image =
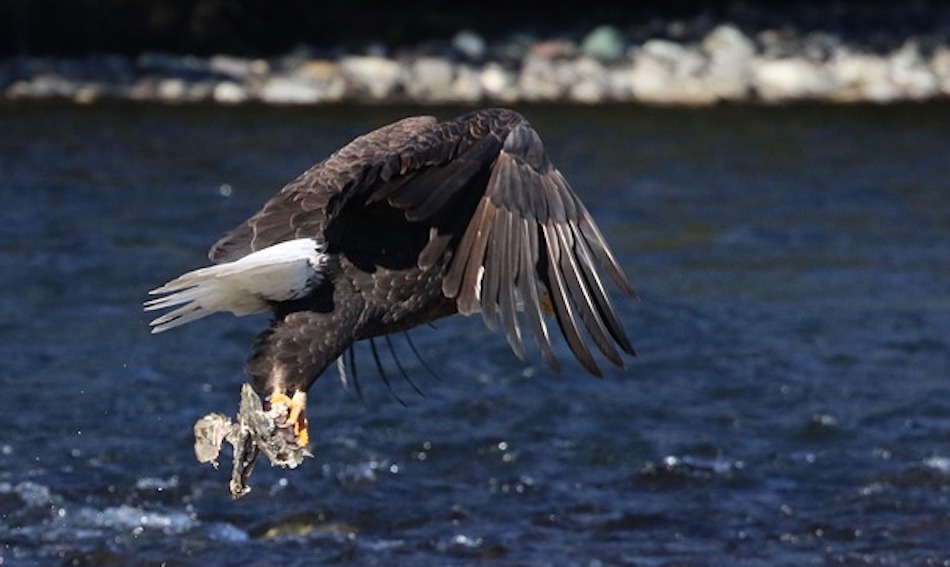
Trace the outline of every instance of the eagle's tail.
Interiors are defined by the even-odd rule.
[[[272,303],[306,297],[322,280],[322,269],[327,257],[314,239],[297,239],[280,243],[245,256],[235,261],[199,269],[186,273],[160,287],[150,291],[149,295],[164,295],[145,302],[144,309],[148,311],[175,308],[151,321],[152,333],[159,333],[185,324],[216,312],[227,311],[240,316],[267,310]]]

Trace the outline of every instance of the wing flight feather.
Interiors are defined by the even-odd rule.
[[[596,375],[602,374],[587,343],[591,341],[611,364],[624,365],[619,351],[634,352],[604,285],[604,272],[625,295],[636,296],[595,222],[563,176],[550,162],[538,135],[522,116],[507,110],[485,110],[441,124],[431,117],[412,117],[361,136],[288,184],[255,215],[219,240],[208,253],[213,261],[229,261],[284,240],[302,237],[324,238],[331,223],[362,207],[384,203],[405,213],[406,222],[430,223],[430,239],[419,255],[418,266],[425,270],[447,260],[442,286],[443,295],[454,301],[460,314],[480,313],[487,327],[503,333],[516,356],[524,357],[524,332],[533,335],[542,358],[554,369],[558,366],[544,314],[551,311],[571,351],[585,369]]]
[[[555,319],[569,347],[582,366],[594,375],[603,374],[587,344],[589,339],[612,365],[623,366],[623,361],[618,349],[633,355],[633,348],[607,295],[600,272],[605,271],[623,292],[633,296],[633,289],[588,212],[562,175],[549,161],[537,134],[523,119],[507,125],[502,146],[494,161],[482,196],[456,250],[443,285],[444,294],[457,300],[459,311],[466,314],[480,312],[487,326],[505,334],[512,349],[518,356],[523,356],[522,320],[535,337],[542,356],[553,368],[557,366],[543,314],[546,310],[541,300],[542,295],[549,297]]]

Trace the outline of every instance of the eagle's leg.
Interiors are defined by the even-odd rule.
[[[281,390],[275,389],[272,393],[269,398],[271,408],[273,408],[278,404],[283,404],[287,409],[287,416],[285,422],[286,426],[292,427],[297,444],[301,447],[306,447],[309,443],[309,433],[307,428],[308,424],[305,412],[306,410],[306,401],[307,397],[305,392],[301,390],[296,391],[291,398]]]

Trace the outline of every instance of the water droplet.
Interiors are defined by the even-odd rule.
[[[453,543],[457,545],[470,548],[474,548],[479,547],[482,543],[481,538],[472,538],[468,536],[462,534],[458,534],[453,537]]]

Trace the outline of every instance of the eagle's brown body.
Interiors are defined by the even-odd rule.
[[[357,138],[289,183],[258,212],[213,245],[209,257],[232,271],[252,273],[242,264],[267,267],[280,243],[300,239],[312,254],[274,260],[274,274],[294,283],[286,293],[276,293],[264,275],[238,289],[270,288],[256,299],[273,312],[272,324],[257,340],[246,369],[258,394],[305,392],[327,367],[357,341],[401,331],[455,313],[480,313],[488,326],[503,333],[517,356],[524,356],[523,335],[532,334],[542,357],[556,368],[545,312],[550,312],[578,361],[591,373],[601,374],[587,344],[591,341],[612,364],[623,365],[621,352],[634,352],[605,290],[604,273],[627,295],[634,292],[587,210],[546,155],[540,138],[523,117],[507,109],[480,110],[445,123],[430,117],[410,117]],[[156,331],[186,322],[204,315],[207,310],[232,310],[224,299],[213,303],[206,298],[240,299],[232,288],[229,295],[216,291],[199,291],[177,301],[155,300],[154,309],[182,303],[186,306],[160,319]],[[155,290],[162,294],[194,284],[186,283]],[[305,271],[293,279],[285,265]]]

